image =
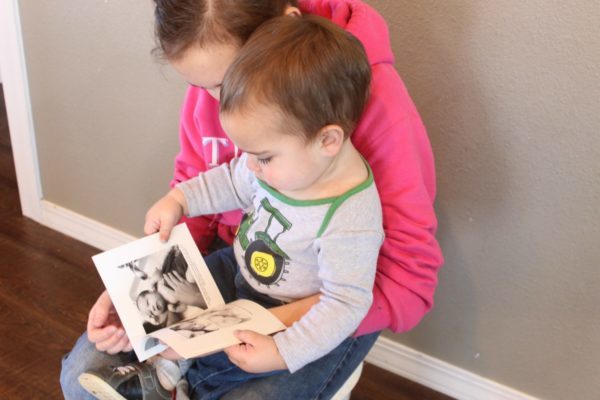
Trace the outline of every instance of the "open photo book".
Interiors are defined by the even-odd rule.
[[[96,255],[92,258],[139,360],[143,361],[170,347],[185,359],[209,354],[241,342],[232,335],[236,329],[248,329],[263,334],[269,334],[285,329],[284,325],[265,308],[249,300],[237,300],[226,305],[186,225],[181,223],[172,230],[169,242],[162,243],[157,233]]]

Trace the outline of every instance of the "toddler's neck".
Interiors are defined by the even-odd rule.
[[[338,154],[333,158],[329,166],[314,184],[309,187],[297,192],[291,193],[281,192],[287,196],[299,200],[314,200],[339,196],[354,188],[364,182],[369,176],[368,168],[366,162],[353,145],[350,140],[346,140],[342,146]]]

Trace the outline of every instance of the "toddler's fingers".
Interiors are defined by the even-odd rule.
[[[252,345],[258,341],[261,337],[261,335],[256,332],[249,330],[235,330],[234,332],[234,336],[245,344]]]
[[[159,234],[159,238],[162,242],[166,242],[169,238],[173,227],[172,225],[163,223],[161,226]]]
[[[144,232],[147,236],[148,235],[155,233],[159,231],[160,224],[157,220],[149,219],[147,218],[144,225]]]
[[[239,353],[240,351],[240,345],[233,345],[223,349],[224,353],[228,356],[229,360],[236,365],[237,365]]]

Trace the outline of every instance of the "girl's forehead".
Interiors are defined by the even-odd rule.
[[[194,46],[185,51],[179,59],[170,61],[173,67],[188,83],[205,88],[212,88],[221,84],[226,71],[234,60],[239,50],[237,46],[226,44],[214,44],[201,47]]]

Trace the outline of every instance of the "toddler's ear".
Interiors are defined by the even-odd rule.
[[[289,16],[299,17],[301,16],[301,12],[299,9],[299,8],[292,6],[287,6],[285,10],[284,11],[284,15]]]
[[[319,143],[322,150],[325,156],[333,157],[338,154],[343,144],[344,140],[344,132],[342,128],[338,125],[327,125],[320,130],[318,136]]]

